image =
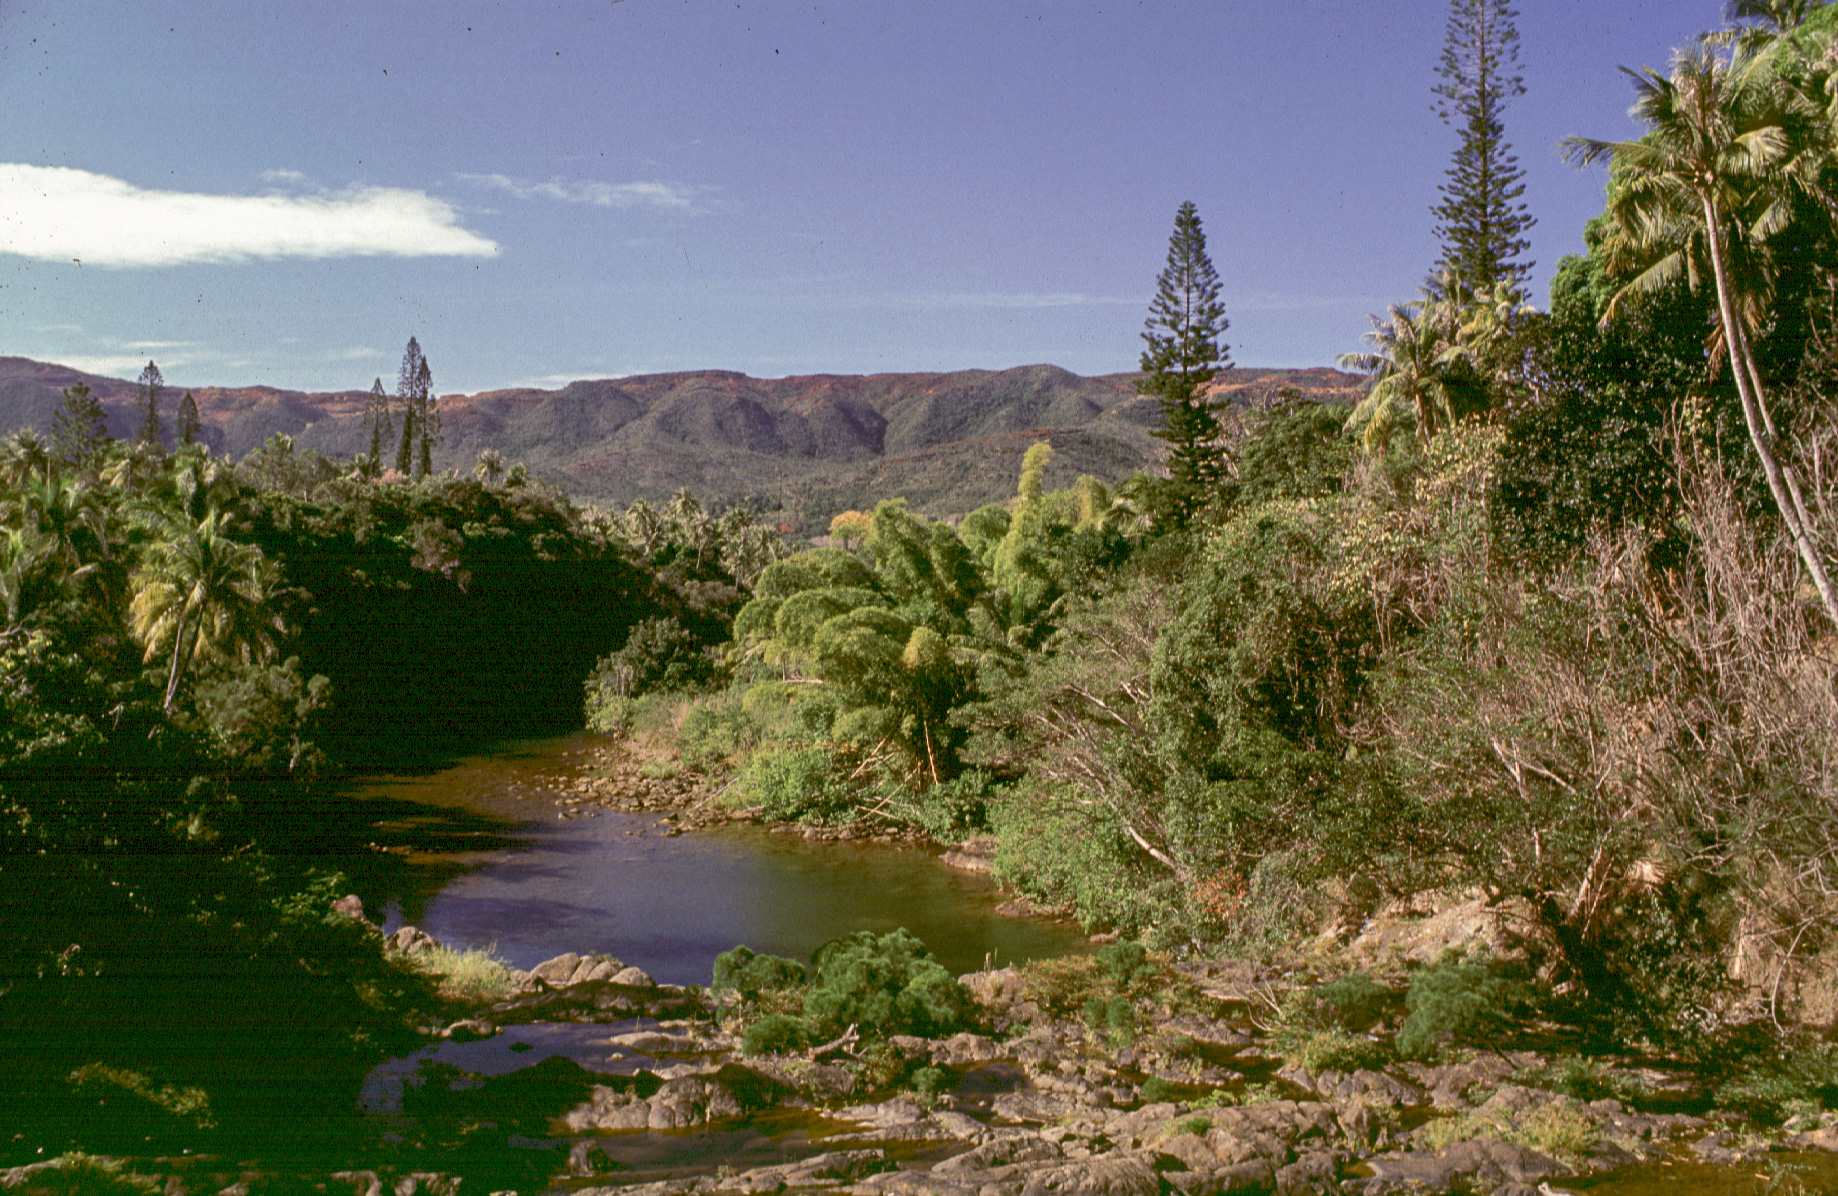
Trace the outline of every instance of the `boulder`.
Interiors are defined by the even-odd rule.
[[[578,953],[567,952],[538,964],[530,971],[533,976],[553,986],[562,986],[568,984],[583,959]]]
[[[1493,1139],[1473,1139],[1457,1143],[1439,1152],[1417,1151],[1373,1157],[1364,1161],[1373,1175],[1362,1184],[1362,1191],[1375,1196],[1391,1193],[1462,1190],[1469,1187],[1496,1188],[1509,1183],[1531,1184],[1572,1174],[1559,1160],[1526,1147]]]
[[[441,944],[431,936],[411,925],[405,925],[388,937],[385,945],[401,953],[411,955],[438,948]]]

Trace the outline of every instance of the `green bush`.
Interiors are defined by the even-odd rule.
[[[1312,1074],[1331,1071],[1345,1072],[1382,1067],[1391,1060],[1392,1051],[1384,1044],[1350,1032],[1339,1025],[1323,1030],[1279,1035],[1277,1044],[1286,1061]]]
[[[822,1033],[834,1035],[853,1023],[863,1035],[911,1034],[931,1038],[953,1033],[969,1023],[974,1003],[968,991],[931,957],[924,943],[902,928],[879,936],[867,930],[834,939],[818,948],[812,957],[813,984],[804,1004],[805,1018]]]
[[[714,994],[734,993],[744,1000],[755,1000],[763,996],[803,985],[807,978],[806,968],[796,960],[768,954],[757,954],[743,944],[717,956],[713,968],[711,989]]]
[[[1472,1040],[1488,1030],[1502,1030],[1512,1022],[1515,1014],[1533,996],[1520,968],[1481,954],[1470,959],[1450,950],[1435,964],[1415,974],[1406,996],[1407,1015],[1395,1039],[1395,1049],[1405,1058],[1434,1059],[1440,1055],[1444,1038]]]
[[[911,1078],[912,1089],[923,1105],[929,1108],[933,1104],[950,1079],[947,1073],[936,1067],[927,1066],[916,1069]]]
[[[819,746],[781,746],[758,751],[749,758],[744,774],[745,783],[752,800],[768,818],[824,824],[849,821],[855,810],[857,791],[847,776],[838,769],[835,751]]]
[[[1812,1114],[1838,1106],[1838,1045],[1823,1040],[1804,1030],[1782,1037],[1767,1053],[1742,1059],[1733,1070],[1739,1072],[1718,1085],[1715,1096],[1717,1106],[1739,1111],[1763,1122],[1777,1123],[1797,1114]]]
[[[1136,1011],[1132,1002],[1125,996],[1114,996],[1108,999],[1095,994],[1085,1002],[1082,1012],[1086,1025],[1094,1031],[1106,1032],[1113,1046],[1121,1047],[1134,1041],[1138,1028]]]
[[[1151,1076],[1142,1083],[1138,1092],[1140,1103],[1147,1105],[1176,1100],[1177,1087],[1174,1083],[1161,1076]]]
[[[773,1013],[760,1019],[747,1028],[742,1037],[742,1053],[749,1056],[786,1053],[808,1047],[812,1042],[810,1029],[803,1020],[789,1014]]]
[[[737,701],[732,693],[694,701],[683,715],[676,737],[677,753],[684,765],[708,775],[729,765],[760,741],[760,730],[746,708],[744,701]]]

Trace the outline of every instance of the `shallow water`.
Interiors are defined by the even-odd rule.
[[[380,907],[388,929],[410,922],[450,946],[494,948],[523,969],[564,951],[611,954],[669,984],[708,983],[714,956],[736,945],[801,959],[829,938],[856,930],[911,929],[954,973],[1090,949],[1075,926],[1046,919],[1009,917],[995,912],[1003,896],[990,880],[947,868],[929,851],[857,843],[812,842],[745,824],[672,835],[661,816],[613,813],[561,819],[552,785],[591,770],[590,751],[605,741],[579,733],[560,739],[513,743],[423,775],[373,778],[355,787],[354,796],[376,803],[378,843],[409,848],[407,870],[363,895],[374,918]]]

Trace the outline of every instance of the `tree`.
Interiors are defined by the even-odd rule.
[[[1217,339],[1229,326],[1219,299],[1220,282],[1207,253],[1205,237],[1195,204],[1185,201],[1178,210],[1165,268],[1158,277],[1157,290],[1142,337],[1147,344],[1139,364],[1147,376],[1137,382],[1138,392],[1160,398],[1164,426],[1154,434],[1171,445],[1168,466],[1173,483],[1177,518],[1184,523],[1204,502],[1208,491],[1226,476],[1226,452],[1218,442],[1222,430],[1211,405],[1197,392],[1229,363],[1229,354]]]
[[[280,621],[269,605],[277,580],[275,568],[255,546],[235,542],[224,533],[222,512],[213,504],[198,523],[179,513],[159,521],[158,536],[146,549],[136,574],[136,593],[130,608],[134,634],[145,646],[147,661],[152,661],[170,640],[170,656],[164,702],[168,713],[174,708],[179,683],[199,652],[227,652],[238,648],[245,654],[266,655],[272,651]]]
[[[369,430],[369,459],[373,468],[380,468],[384,440],[393,430],[389,407],[389,401],[379,377],[374,380],[367,400],[363,418],[365,427]]]
[[[188,391],[184,395],[180,403],[176,418],[176,435],[181,445],[189,445],[196,442],[201,431],[202,425],[198,409],[192,394]]]
[[[1638,142],[1608,142],[1576,137],[1565,140],[1567,157],[1581,165],[1609,157],[1622,182],[1611,191],[1609,213],[1627,256],[1644,265],[1615,297],[1660,289],[1683,275],[1695,288],[1700,282],[1699,260],[1707,259],[1717,299],[1719,329],[1748,432],[1776,507],[1830,619],[1838,624],[1838,596],[1812,538],[1808,511],[1796,476],[1775,452],[1783,440],[1768,406],[1750,332],[1763,325],[1769,289],[1765,242],[1791,221],[1794,191],[1802,184],[1792,167],[1805,165],[1809,157],[1788,132],[1798,98],[1785,85],[1766,58],[1740,42],[1725,54],[1707,43],[1676,51],[1671,76],[1631,72],[1638,94],[1631,113],[1648,127]],[[1735,250],[1743,250],[1739,271]]]
[[[414,465],[418,434],[423,435],[421,425],[426,404],[426,385],[428,370],[417,339],[410,337],[398,374],[397,396],[403,403],[403,427],[397,455],[396,470],[405,477],[410,475]]]
[[[432,391],[431,367],[424,357],[417,372],[415,390],[419,400],[420,407],[417,413],[417,441],[418,445],[417,476],[425,476],[432,472],[431,447],[439,438],[440,418],[437,401]]]
[[[151,359],[139,376],[137,384],[137,400],[142,416],[137,438],[143,444],[160,445],[164,434],[159,408],[165,387],[162,373]]]
[[[79,383],[65,389],[60,409],[54,417],[52,441],[56,456],[62,461],[84,469],[94,462],[111,438],[108,433],[105,416],[100,403],[85,384]]]
[[[1439,117],[1460,129],[1461,140],[1440,190],[1444,199],[1432,209],[1443,250],[1441,265],[1455,268],[1470,286],[1489,291],[1499,282],[1522,285],[1533,263],[1518,259],[1530,246],[1524,235],[1535,222],[1518,200],[1524,191],[1523,174],[1504,137],[1503,111],[1512,98],[1524,94],[1523,77],[1517,73],[1518,37],[1509,0],[1451,0],[1445,43],[1438,70],[1442,80],[1434,89]]]

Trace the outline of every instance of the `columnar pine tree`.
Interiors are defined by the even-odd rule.
[[[380,472],[384,439],[389,435],[393,427],[389,409],[389,399],[378,376],[374,381],[366,403],[363,420],[369,431],[369,460],[371,469]]]
[[[1165,268],[1158,277],[1158,287],[1142,337],[1147,344],[1139,363],[1146,376],[1137,382],[1138,392],[1160,398],[1164,426],[1154,434],[1171,445],[1168,466],[1172,481],[1173,512],[1178,522],[1186,522],[1227,474],[1227,455],[1219,441],[1222,429],[1211,404],[1197,392],[1229,363],[1229,354],[1217,339],[1230,326],[1219,301],[1220,282],[1207,253],[1205,237],[1195,204],[1186,201],[1178,210]]]
[[[140,442],[157,446],[163,442],[163,428],[159,408],[165,387],[161,371],[151,359],[139,376],[137,384],[137,400],[142,416],[137,438]]]
[[[201,431],[201,419],[195,400],[189,391],[184,394],[178,408],[175,433],[179,444],[188,445],[195,443]]]
[[[416,339],[412,336],[407,345],[398,375],[397,394],[403,405],[403,427],[397,455],[396,470],[407,477],[413,468],[417,434],[426,392],[418,393],[425,365],[421,350]]]
[[[1518,37],[1509,0],[1451,0],[1445,44],[1438,69],[1442,82],[1435,87],[1436,110],[1444,122],[1459,127],[1461,139],[1441,190],[1444,199],[1433,208],[1443,255],[1438,267],[1454,268],[1467,288],[1490,292],[1499,281],[1522,286],[1533,263],[1519,260],[1530,244],[1524,235],[1535,222],[1519,199],[1524,190],[1523,173],[1504,136],[1503,111],[1512,98],[1524,94],[1523,76],[1518,73]]]
[[[420,408],[417,415],[418,451],[417,473],[420,477],[431,473],[431,447],[438,439],[440,419],[435,397],[432,390],[431,367],[423,356],[416,377],[416,392],[419,397]]]

